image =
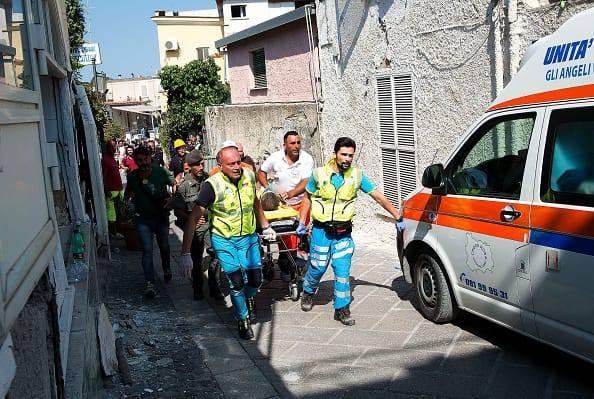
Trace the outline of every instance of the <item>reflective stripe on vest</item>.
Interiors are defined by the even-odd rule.
[[[244,168],[242,175],[237,185],[233,184],[227,176],[221,172],[214,175],[207,180],[212,186],[215,193],[215,199],[209,208],[210,212],[209,223],[213,233],[228,238],[235,236],[249,235],[256,231],[256,222],[253,207],[255,192],[255,175],[251,170]]]
[[[312,195],[311,202],[312,200],[311,214],[312,218],[320,222],[337,221],[351,221],[355,214],[355,200],[362,181],[362,171],[356,167],[352,167],[345,171],[343,175],[344,181],[337,191],[331,181],[332,174],[336,172],[331,168],[335,160],[331,160],[322,167],[316,168],[313,173],[314,178],[317,186],[317,191]]]

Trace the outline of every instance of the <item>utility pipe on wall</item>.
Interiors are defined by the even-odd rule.
[[[508,78],[511,79],[517,72],[519,68],[521,59],[520,54],[520,36],[522,32],[521,23],[518,12],[518,0],[506,0],[507,17],[506,18],[508,37],[507,49],[509,56],[509,64],[507,67]]]

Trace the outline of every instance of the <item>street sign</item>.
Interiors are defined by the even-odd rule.
[[[98,43],[86,43],[81,47],[72,49],[71,54],[80,64],[85,65],[92,65],[94,57],[95,63],[97,65],[101,64],[101,58],[100,51]]]

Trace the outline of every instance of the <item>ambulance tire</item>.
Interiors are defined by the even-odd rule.
[[[424,252],[417,257],[415,264],[414,277],[415,300],[418,309],[424,317],[433,322],[439,324],[447,323],[455,319],[458,310],[453,300],[446,276],[439,263],[432,254]]]

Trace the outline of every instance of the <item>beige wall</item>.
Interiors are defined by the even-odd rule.
[[[218,57],[218,51],[215,46],[215,41],[223,38],[223,23],[222,18],[216,17],[184,16],[157,16],[150,18],[157,24],[158,45],[160,62],[161,68],[168,65],[184,65],[193,60],[197,59],[197,48],[202,47],[209,47],[209,56],[213,57],[217,65],[221,68],[220,73],[221,79],[225,79],[225,64],[223,56]],[[176,40],[179,46],[178,51],[165,51],[165,43],[167,40]]]

